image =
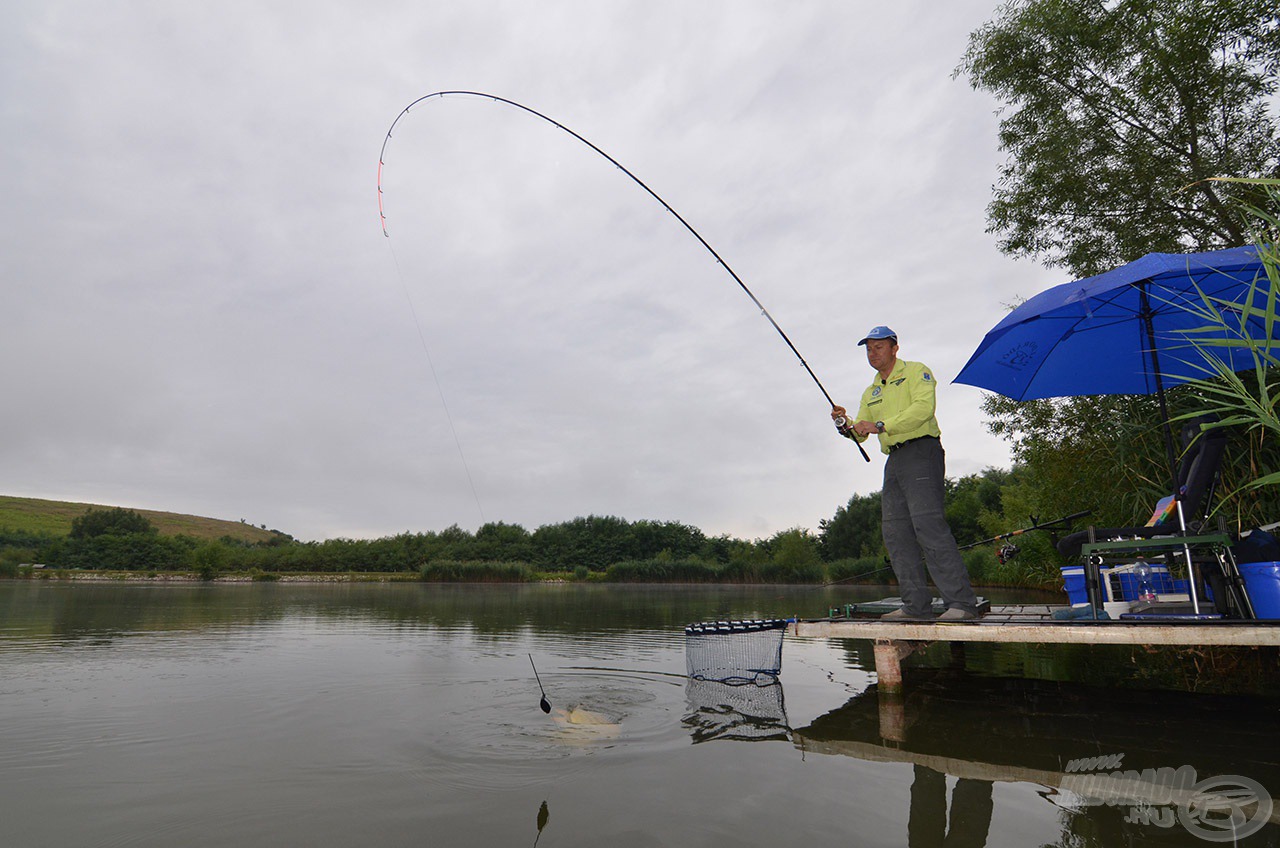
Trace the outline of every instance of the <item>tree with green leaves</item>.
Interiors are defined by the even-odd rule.
[[[832,518],[819,520],[819,544],[823,559],[829,562],[844,558],[881,557],[885,553],[881,537],[881,492],[865,495],[854,494],[847,504],[838,508]]]
[[[991,93],[1003,104],[998,138],[1009,159],[1001,169],[988,212],[989,231],[999,234],[1004,253],[1033,256],[1082,276],[1095,274],[1154,251],[1177,252],[1243,245],[1249,236],[1228,195],[1247,199],[1258,193],[1257,186],[1203,181],[1214,176],[1280,177],[1280,151],[1275,116],[1269,109],[1280,67],[1280,21],[1275,0],[1011,0],[984,26],[973,33],[957,73],[966,75],[974,88]]]
[[[1015,473],[1003,469],[985,468],[982,474],[972,474],[956,479],[947,478],[945,490],[945,511],[948,525],[957,541],[962,546],[979,541],[991,535],[986,526],[992,515],[999,515],[1002,507],[1001,492],[1015,477]]]
[[[1103,526],[1128,526],[1168,491],[1168,474],[1157,400],[1152,396],[1093,396],[1022,402],[991,394],[982,401],[990,432],[1010,442],[1017,476],[1002,494],[1009,525],[995,532],[1013,530],[1030,515],[1053,516],[1091,509],[1090,522]],[[1178,412],[1190,409],[1182,387],[1168,393],[1172,409]]]
[[[1280,70],[1280,18],[1273,0],[1009,0],[990,22],[973,33],[957,73],[1002,102],[999,143],[1006,154],[988,211],[988,224],[1006,253],[1033,257],[1081,276],[1099,273],[1154,251],[1178,252],[1244,245],[1252,233],[1241,207],[1262,205],[1265,193],[1258,184],[1215,181],[1216,176],[1269,177],[1280,175],[1280,142],[1272,106]],[[1014,461],[1023,473],[1004,494],[1005,514],[1057,514],[1093,508],[1093,521],[1129,523],[1167,489],[1159,411],[1151,398],[1098,396],[1024,402],[989,396],[984,405],[992,432],[1012,441]],[[1172,416],[1202,408],[1192,388],[1169,392]],[[1230,452],[1228,469],[1241,461]]]
[[[73,539],[87,539],[105,535],[121,536],[135,534],[155,535],[157,531],[148,519],[136,511],[117,507],[109,509],[90,509],[84,514],[73,519],[69,535]]]

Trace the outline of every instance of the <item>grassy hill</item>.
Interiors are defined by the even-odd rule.
[[[111,509],[113,505],[94,504],[36,499],[0,495],[0,528],[65,535],[69,533],[73,520],[91,509]],[[272,532],[244,523],[175,513],[136,509],[135,511],[147,518],[162,535],[184,535],[204,539],[216,539],[225,536],[250,542],[267,541],[277,537]]]

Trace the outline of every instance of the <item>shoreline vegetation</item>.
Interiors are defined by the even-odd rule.
[[[66,582],[215,583],[410,583],[533,584],[688,585],[713,586],[785,585],[824,588],[831,586],[883,586],[889,594],[896,590],[896,581],[886,575],[881,580],[856,575],[848,579],[822,580],[822,572],[790,573],[774,568],[747,571],[717,569],[704,563],[624,562],[600,571],[539,571],[524,563],[438,561],[410,571],[312,571],[216,570],[61,568],[41,563],[24,563],[0,569],[0,579]],[[986,588],[1014,588],[1060,594],[1061,583],[1037,585],[986,584]]]
[[[443,583],[528,583],[573,582],[757,585],[893,584],[893,576],[879,538],[879,497],[857,495],[816,533],[797,527],[750,541],[724,535],[712,537],[695,527],[677,522],[590,516],[528,530],[512,523],[487,523],[473,532],[453,526],[440,531],[408,532],[377,539],[332,539],[316,542],[301,542],[285,533],[245,524],[112,507],[0,497],[0,578],[256,582],[281,580],[340,581],[419,581]],[[974,585],[1060,590],[1060,567],[1036,551],[1013,566],[992,545],[980,545],[964,553]],[[960,544],[978,542],[987,534],[977,517],[999,489],[989,476],[952,485],[948,515]],[[165,531],[152,519],[165,515]]]
[[[896,592],[896,581],[868,582],[848,581],[837,583],[703,581],[673,580],[613,580],[604,574],[596,574],[584,579],[576,579],[574,575],[563,573],[533,572],[525,579],[500,579],[501,575],[464,574],[454,579],[435,579],[423,576],[423,572],[225,572],[206,577],[195,571],[156,571],[84,569],[60,569],[22,565],[16,572],[0,575],[0,580],[79,583],[208,584],[228,585],[262,583],[301,584],[305,585],[346,584],[439,583],[482,585],[513,584],[536,585],[603,585],[742,586],[788,586],[818,588],[837,586],[863,587],[882,586],[888,595]],[[1023,591],[1061,594],[1061,586],[1027,587],[989,586],[974,585],[976,590],[1016,588]],[[1045,603],[1053,603],[1047,596]]]

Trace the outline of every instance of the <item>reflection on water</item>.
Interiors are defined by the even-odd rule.
[[[544,799],[541,804],[537,814],[536,823],[536,835],[534,841],[535,848],[540,840],[543,831],[549,821],[549,809],[548,802]]]
[[[683,717],[683,724],[688,728],[695,743],[719,739],[730,739],[752,741],[790,739],[784,700],[782,683],[776,678],[762,678],[737,685],[722,682],[689,678],[686,687],[686,696],[690,711]]]
[[[904,697],[883,697],[874,684],[869,643],[786,638],[780,684],[735,686],[687,678],[683,625],[708,619],[785,617],[834,605],[832,593],[810,588],[299,586],[75,586],[0,582],[0,796],[5,846],[150,846],[438,844],[769,846],[805,841],[881,846],[978,845],[1006,848],[1201,845],[1262,826],[1239,845],[1280,844],[1273,798],[1280,789],[1280,703],[1273,699],[1191,695],[1070,681],[1075,654],[986,652],[964,667],[910,668]],[[1033,665],[1057,680],[1022,680],[979,673]],[[553,712],[542,713],[531,653]]]
[[[795,745],[810,752],[913,765],[908,837],[909,845],[985,845],[990,825],[994,782],[1021,782],[1041,786],[1040,796],[1059,811],[1063,832],[1058,844],[1076,846],[1164,844],[1178,835],[1213,841],[1257,833],[1259,845],[1275,843],[1277,816],[1272,799],[1280,796],[1280,713],[1273,701],[1173,693],[1141,693],[1041,681],[984,679],[951,669],[915,669],[905,695],[880,694],[874,687],[794,732]],[[949,815],[945,803],[946,775],[954,779]]]
[[[948,815],[946,775],[927,766],[918,763],[913,765],[913,780],[910,792],[910,808],[907,831],[909,848],[981,848],[986,845],[993,811],[993,781],[959,777],[952,790],[950,810]]]

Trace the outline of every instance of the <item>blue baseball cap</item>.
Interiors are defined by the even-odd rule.
[[[897,335],[890,327],[881,325],[873,328],[856,344],[861,345],[865,345],[868,340],[891,339],[897,342]]]

